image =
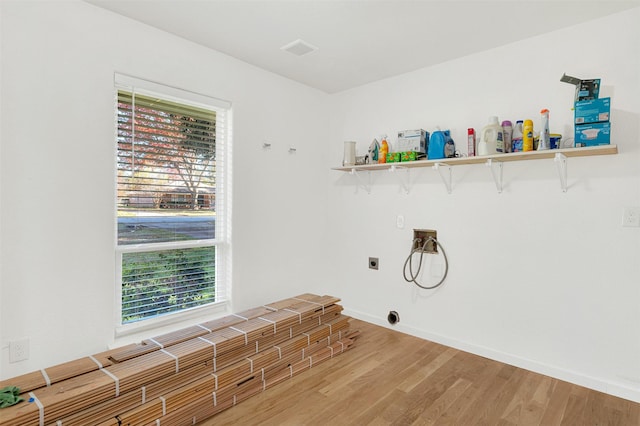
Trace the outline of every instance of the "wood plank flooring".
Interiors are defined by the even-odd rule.
[[[615,397],[397,332],[354,319],[351,328],[362,332],[353,349],[308,371],[233,407],[199,424],[203,426],[236,425],[396,425],[545,425],[619,425],[640,426],[640,404]]]

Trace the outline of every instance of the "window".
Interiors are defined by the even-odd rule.
[[[118,293],[120,302],[119,326],[150,320],[155,321],[170,314],[190,312],[225,301],[225,238],[221,238],[228,226],[224,212],[225,203],[224,175],[228,138],[229,104],[212,98],[116,74],[117,104],[117,230]]]

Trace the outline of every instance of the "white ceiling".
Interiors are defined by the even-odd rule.
[[[640,0],[616,1],[612,0],[584,1],[503,0],[495,1],[472,0],[374,1],[300,0],[296,1],[246,0],[84,0],[90,3],[147,24],[328,93],[333,93],[513,42],[631,8],[640,6]],[[279,48],[297,39],[301,39],[320,49],[306,55],[298,57]],[[532,52],[532,59],[539,57],[545,52]]]

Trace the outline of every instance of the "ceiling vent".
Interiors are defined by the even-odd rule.
[[[281,49],[297,56],[302,56],[312,52],[318,50],[318,48],[300,39],[298,39],[280,48]]]

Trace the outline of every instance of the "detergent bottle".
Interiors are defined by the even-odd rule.
[[[387,140],[387,135],[383,135],[382,138],[379,154],[378,159],[378,163],[386,163],[386,158],[389,151],[389,146]]]
[[[499,146],[503,148],[504,144],[503,128],[499,123],[497,116],[490,116],[487,125],[481,130],[480,139],[478,143],[478,155],[481,156],[496,154]]]
[[[503,130],[503,147],[502,151],[501,151],[499,146],[497,150],[503,152],[503,153],[507,153],[511,152],[512,144],[512,135],[513,131],[512,122],[508,120],[506,120],[501,123]]]
[[[523,120],[517,120],[516,124],[513,128],[512,139],[512,147],[511,152],[522,152],[523,124]]]
[[[450,130],[442,130],[438,129],[432,133],[429,139],[427,158],[430,159],[437,159],[450,158],[455,156],[455,145],[453,140],[450,135]]]

